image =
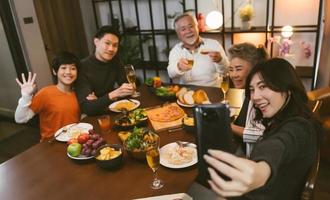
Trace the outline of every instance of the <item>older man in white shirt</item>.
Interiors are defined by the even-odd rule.
[[[169,59],[169,64],[167,68],[170,78],[172,78],[175,83],[219,87],[218,74],[224,72],[229,64],[227,57],[223,48],[220,43],[213,39],[201,38],[199,35],[198,27],[196,18],[188,13],[184,13],[175,19],[174,26],[178,36],[181,42],[175,45],[170,52]],[[192,65],[187,61],[193,58],[193,63]]]

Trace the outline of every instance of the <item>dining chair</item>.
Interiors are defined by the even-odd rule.
[[[302,192],[301,199],[302,200],[312,200],[314,195],[315,188],[315,184],[317,179],[319,169],[320,161],[320,150],[318,145],[317,155],[316,159],[311,168],[309,173],[305,184]]]
[[[329,99],[330,95],[330,87],[325,87],[327,88],[322,88],[314,90],[307,92],[307,95],[310,102],[310,105],[312,105],[312,110],[314,113],[318,112],[321,107],[322,104],[324,100]]]
[[[320,147],[321,151],[321,160],[325,161],[330,162],[330,87],[324,87],[326,88],[317,89],[306,93],[312,106],[313,111],[320,120],[322,125],[324,129],[324,136],[322,139]]]

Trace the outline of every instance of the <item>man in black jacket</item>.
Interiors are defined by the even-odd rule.
[[[127,83],[124,69],[117,54],[119,43],[119,35],[117,31],[110,26],[102,26],[97,32],[94,37],[95,53],[91,55],[81,61],[81,67],[76,84],[76,92],[82,113],[89,115],[96,115],[104,113],[107,109],[110,103],[121,97],[132,95],[134,91],[133,85]],[[116,86],[120,87],[115,88]]]

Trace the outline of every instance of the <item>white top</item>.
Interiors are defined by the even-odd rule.
[[[22,95],[18,102],[18,105],[15,112],[15,119],[16,123],[25,123],[29,121],[35,114],[29,107],[31,104],[32,99],[32,95]]]
[[[183,84],[188,84],[204,86],[208,86],[219,87],[218,73],[221,73],[225,71],[229,65],[229,62],[224,50],[220,43],[213,39],[203,38],[202,43],[198,49],[194,53],[194,63],[192,69],[186,72],[179,71],[177,64],[181,58],[186,58],[186,55],[191,53],[187,49],[183,47],[183,43],[181,42],[175,45],[170,52],[169,57],[169,64],[167,68],[168,73],[170,78],[172,78],[174,83]],[[209,56],[199,53],[203,50],[209,50],[216,51],[220,52],[222,59],[219,63],[212,62]]]
[[[250,101],[249,100],[248,110],[247,114],[245,127],[243,133],[243,142],[246,143],[246,156],[249,158],[254,146],[254,145],[261,136],[262,136],[265,129],[265,128],[263,125],[263,124],[256,122],[253,123],[253,121],[255,117],[256,111],[254,107],[253,108],[253,103]]]

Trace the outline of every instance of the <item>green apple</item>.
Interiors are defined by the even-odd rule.
[[[74,157],[76,157],[80,154],[82,147],[82,145],[78,143],[74,143],[70,144],[67,148],[67,152],[70,153],[68,154]]]

